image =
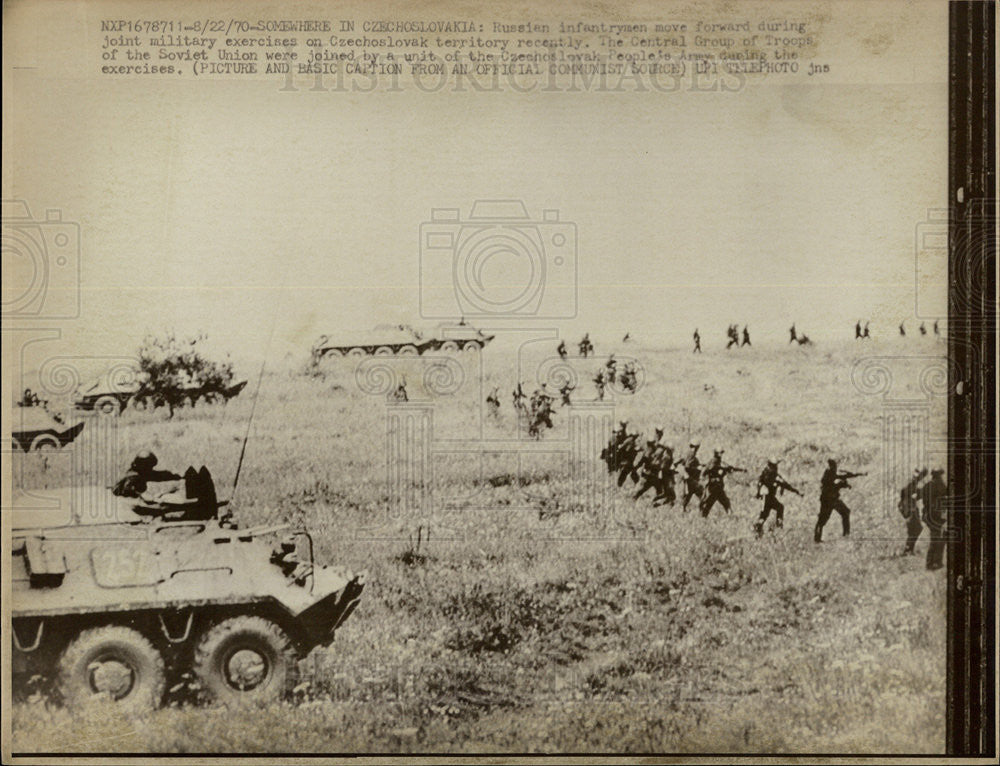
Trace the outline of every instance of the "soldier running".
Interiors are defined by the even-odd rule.
[[[586,333],[578,345],[578,347],[580,356],[587,358],[593,350],[593,346],[589,338],[589,333]]]
[[[604,400],[606,388],[606,384],[603,370],[600,370],[593,379],[597,391],[598,399],[602,401]]]
[[[789,344],[797,341],[797,336],[795,324],[793,323],[789,330],[790,336],[789,340]]]
[[[738,347],[739,341],[737,326],[730,324],[727,331],[728,342],[726,348],[727,350],[735,345]]]
[[[939,321],[940,320],[935,320],[933,324],[933,334],[936,336],[940,336]]]
[[[725,491],[725,477],[731,472],[745,472],[745,469],[722,463],[722,456],[725,450],[715,450],[712,461],[706,469],[705,474],[707,478],[706,485],[706,493],[700,505],[702,517],[707,517],[711,509],[716,502],[720,503],[727,513],[731,512],[731,503]]]
[[[512,395],[513,403],[515,410],[524,413],[527,411],[524,403],[526,396],[523,390],[522,382],[518,382],[517,386]]]
[[[701,337],[697,328],[696,328],[693,334],[694,347],[692,353],[702,353],[701,344]]]
[[[756,498],[761,499],[761,488],[766,489],[763,508],[754,527],[755,534],[758,538],[763,535],[764,527],[771,511],[775,510],[775,529],[783,528],[783,519],[784,505],[778,499],[777,494],[787,490],[801,497],[801,492],[786,481],[780,474],[778,470],[778,460],[768,460],[758,479],[756,493]]]
[[[499,416],[500,406],[499,395],[499,391],[498,387],[494,387],[486,399],[489,414],[495,418]]]
[[[860,320],[857,320],[855,327],[855,339],[862,339],[862,328]]]
[[[608,383],[612,384],[616,381],[617,367],[617,362],[614,353],[611,353],[605,365],[605,377]]]
[[[865,339],[870,339],[869,323],[867,320],[864,325],[862,336]]]
[[[408,402],[408,394],[406,388],[406,380],[403,378],[392,395],[394,401],[401,402]]]
[[[918,508],[918,501],[921,496],[920,482],[927,476],[927,468],[922,469],[915,469],[910,481],[901,489],[898,509],[907,523],[906,527],[907,535],[903,555],[915,555],[915,545],[923,529]]]
[[[838,465],[836,460],[828,459],[828,467],[821,478],[820,509],[814,533],[814,542],[819,544],[822,540],[822,532],[825,525],[834,511],[840,515],[842,524],[842,533],[846,538],[850,533],[850,510],[840,499],[840,491],[850,487],[848,479],[866,475],[865,473],[843,472],[838,471]]]
[[[942,478],[944,471],[936,468],[931,474],[931,480],[922,487],[923,521],[928,527],[931,539],[928,548],[926,562],[926,568],[933,571],[942,568],[945,542],[945,527],[947,520],[946,500],[947,496],[947,486]]]
[[[559,390],[561,401],[561,406],[572,406],[571,397],[571,393],[576,388],[567,381]]]
[[[927,331],[926,326],[924,322],[921,322],[919,329],[921,336],[925,336],[927,335]]]
[[[676,499],[674,459],[674,452],[671,446],[660,444],[659,461],[660,468],[659,472],[657,492],[653,502],[654,507],[664,504],[673,505]],[[657,443],[662,437],[663,433],[662,429],[657,429]]]
[[[750,336],[748,330],[748,326],[745,324],[742,333],[742,339],[741,346],[748,346],[752,345],[750,340]]]
[[[623,440],[619,446],[616,455],[616,464],[619,470],[619,475],[617,484],[620,488],[624,485],[626,478],[631,477],[634,483],[638,482],[639,476],[636,465],[636,458],[639,454],[638,442],[639,434],[628,434]]]
[[[689,443],[689,449],[684,458],[678,461],[675,465],[683,465],[685,472],[685,490],[681,508],[686,512],[688,503],[692,497],[697,496],[700,504],[703,494],[703,489],[700,482],[701,468],[697,454],[700,444],[696,442]]]
[[[906,335],[905,326],[905,319],[904,321],[900,323],[898,327],[900,336],[904,336]]]
[[[660,449],[656,439],[649,439],[646,444],[635,467],[641,478],[641,485],[637,492],[633,495],[633,499],[637,499],[650,489],[657,490],[653,497],[658,493],[658,489],[660,470],[659,460],[660,454]]]
[[[565,360],[567,357],[567,349],[564,340],[560,340],[557,348],[557,352],[560,358]]]

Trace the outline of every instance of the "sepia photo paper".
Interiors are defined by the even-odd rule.
[[[958,204],[966,221],[996,223],[993,189],[950,191],[949,4],[935,0],[556,3],[12,0],[3,4],[3,392],[4,761],[21,763],[131,756],[441,758],[451,755],[515,761],[531,756],[898,757],[950,755],[954,700],[949,606],[963,587],[992,591],[993,573],[954,581],[955,547],[972,539],[948,519],[960,486],[950,467],[949,399],[974,385],[950,350],[964,342],[949,291],[949,234]],[[996,673],[991,642],[973,678]],[[992,264],[968,288],[994,290]]]

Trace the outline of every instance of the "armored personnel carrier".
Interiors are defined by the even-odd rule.
[[[346,356],[351,357],[406,355],[415,356],[430,351],[456,352],[460,350],[470,352],[479,351],[494,338],[465,324],[453,325],[442,325],[429,332],[417,330],[406,324],[400,325],[379,325],[372,330],[339,335],[334,339],[326,335],[321,336],[312,348],[313,361],[317,362],[324,357]]]
[[[58,420],[41,406],[15,408],[11,434],[13,443],[25,452],[58,449],[73,441],[81,432],[85,425],[82,421],[71,425]]]
[[[96,412],[103,415],[117,416],[128,407],[141,411],[167,405],[164,395],[149,390],[144,374],[137,372],[134,379],[126,383],[111,383],[105,375],[77,393],[74,404],[77,409]],[[241,393],[247,384],[246,378],[225,385],[221,384],[205,385],[192,381],[176,390],[174,396],[175,406],[194,406],[200,401],[209,404],[228,401]]]
[[[14,681],[45,677],[52,693],[69,707],[96,698],[112,699],[129,711],[160,706],[167,690],[186,683],[199,691],[200,697],[225,704],[277,700],[296,686],[298,659],[316,647],[331,644],[336,631],[356,607],[365,583],[364,575],[314,563],[310,534],[281,525],[240,529],[223,515],[208,472],[188,470],[182,491],[157,499],[116,497],[103,487],[79,487],[57,493],[59,510],[13,510],[12,623]]]

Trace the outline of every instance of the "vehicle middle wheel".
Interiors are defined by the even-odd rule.
[[[210,628],[201,639],[195,651],[194,672],[207,699],[227,704],[270,702],[280,700],[294,688],[298,675],[298,657],[288,637],[278,625],[264,618],[244,615],[227,619]]]
[[[103,626],[83,631],[66,646],[58,661],[58,689],[64,704],[69,707],[102,698],[109,699],[129,710],[139,712],[159,707],[164,691],[165,679],[163,658],[150,641],[136,630],[122,626]]]
[[[40,434],[34,438],[31,444],[31,450],[36,451],[46,451],[57,450],[61,447],[59,440],[54,436],[50,434]]]
[[[122,408],[121,403],[118,399],[109,395],[99,397],[95,404],[94,409],[101,414],[111,416],[115,416],[120,414]]]

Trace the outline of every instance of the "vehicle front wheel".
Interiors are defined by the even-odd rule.
[[[82,631],[63,651],[58,661],[58,685],[60,697],[67,707],[83,704],[96,698],[110,699],[132,711],[139,712],[159,707],[164,691],[165,679],[163,658],[150,641],[137,631],[123,626],[103,626]]]
[[[298,673],[298,657],[288,637],[278,625],[266,619],[255,616],[238,616],[223,621],[210,628],[201,639],[195,652],[194,671],[205,697],[209,700],[227,704],[273,702],[286,696],[296,685]]]

